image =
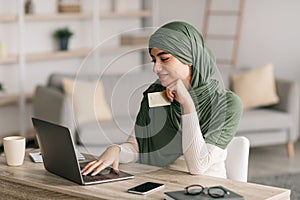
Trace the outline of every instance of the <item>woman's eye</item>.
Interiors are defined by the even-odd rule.
[[[164,62],[168,60],[169,60],[169,56],[168,58],[162,58],[160,59]]]
[[[155,63],[157,61],[155,60],[151,60],[152,63]]]

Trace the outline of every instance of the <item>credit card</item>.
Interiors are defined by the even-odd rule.
[[[160,92],[148,93],[148,100],[150,109],[152,107],[166,106],[171,104],[171,103],[168,98],[166,94],[166,91],[164,91]]]

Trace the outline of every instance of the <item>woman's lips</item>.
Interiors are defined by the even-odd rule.
[[[169,74],[159,74],[158,76],[160,80],[164,80],[168,75]]]

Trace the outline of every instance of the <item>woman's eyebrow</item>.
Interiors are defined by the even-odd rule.
[[[157,57],[162,55],[169,54],[171,53],[163,52],[161,52],[156,55]],[[151,57],[155,57],[151,54],[150,55]]]
[[[166,54],[170,54],[166,52],[161,52],[156,55],[159,56]]]

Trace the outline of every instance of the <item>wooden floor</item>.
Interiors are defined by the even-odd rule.
[[[260,177],[277,174],[281,174],[289,172],[300,172],[300,140],[294,144],[295,150],[295,155],[294,159],[290,159],[287,155],[287,150],[286,145],[279,145],[264,147],[250,148],[249,166],[249,172],[248,177],[251,178],[256,177]]]

